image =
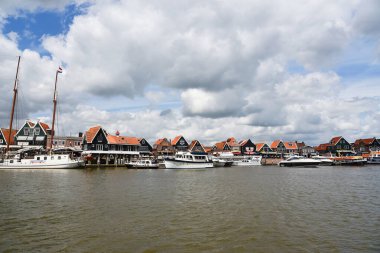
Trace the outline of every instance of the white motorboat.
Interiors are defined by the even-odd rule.
[[[312,156],[312,160],[313,159],[321,162],[320,163],[319,165],[324,166],[331,166],[335,163],[334,162],[333,160],[328,158],[329,157],[319,156]]]
[[[316,166],[320,164],[321,162],[317,160],[309,158],[306,158],[302,156],[292,156],[282,161],[277,165],[282,166],[290,167],[295,166]]]
[[[225,159],[217,157],[215,157],[212,159],[214,167],[228,167],[232,166],[233,162],[234,161],[232,161]]]
[[[209,168],[213,167],[213,162],[209,159],[207,155],[193,154],[189,152],[179,152],[173,157],[175,158],[165,158],[164,160],[165,168],[170,169],[194,169]]]
[[[127,166],[128,167],[138,169],[158,169],[159,165],[157,162],[150,159],[138,159],[140,160],[130,162],[126,164]]]
[[[0,160],[0,169],[57,169],[76,168],[84,166],[84,161],[77,159],[73,159],[67,154],[55,154],[51,155],[35,155],[31,160],[30,158],[20,159],[18,155],[13,158]]]
[[[239,157],[233,158],[233,166],[256,166],[261,165],[262,156],[242,156],[244,157]]]

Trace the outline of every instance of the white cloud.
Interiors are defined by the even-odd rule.
[[[188,2],[167,0],[157,1],[93,1],[87,12],[75,17],[66,34],[42,38],[44,48],[51,54],[51,58],[42,56],[31,50],[18,50],[17,34],[0,35],[0,69],[2,73],[0,91],[0,120],[5,121],[7,117],[17,55],[22,54],[23,58],[20,79],[26,103],[24,116],[45,114],[50,117],[51,96],[55,70],[59,64],[64,63],[64,73],[59,79],[60,96],[63,102],[61,120],[71,132],[83,130],[94,124],[102,124],[111,132],[118,129],[126,134],[146,137],[151,140],[164,136],[173,137],[178,134],[211,142],[233,135],[239,138],[250,138],[265,140],[276,138],[309,140],[314,143],[328,140],[332,134],[346,134],[350,137],[377,134],[377,126],[380,121],[376,82],[361,80],[346,85],[342,77],[330,69],[339,67],[341,54],[351,42],[363,35],[376,37],[378,33],[378,1],[334,1],[288,2],[276,0],[268,1],[192,1]],[[3,1],[0,6],[3,11],[2,17],[16,14],[19,9],[33,11],[39,8],[60,9],[72,1],[50,2],[43,6],[46,1],[35,1],[31,3]],[[148,106],[133,112],[114,111],[109,107],[131,108],[138,99],[145,100]],[[170,102],[179,93],[183,108],[156,109],[163,103]],[[295,62],[306,70],[296,74],[287,69],[289,62]]]

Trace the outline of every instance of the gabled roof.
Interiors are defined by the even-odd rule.
[[[2,128],[0,129],[3,135],[6,142],[6,144],[12,145],[16,142],[14,142],[14,138],[17,132],[17,130],[13,129],[11,132],[11,139],[9,142],[9,129]]]
[[[173,146],[177,144],[177,142],[184,136],[178,135],[180,136],[176,136],[171,142],[171,146],[172,144]]]
[[[28,121],[25,122],[30,126],[28,127],[34,127],[35,125],[36,124],[32,122],[28,120]]]
[[[329,147],[332,147],[333,145],[329,143],[323,143],[325,144],[321,144],[314,149],[317,151],[327,151],[328,146]]]
[[[118,135],[107,135],[107,138],[108,144],[125,145],[140,145],[139,139],[136,137],[116,136]]]
[[[195,146],[196,144],[197,146],[197,143],[201,146],[204,152],[205,152],[205,149],[201,143],[197,140],[193,140],[189,146],[189,150],[191,151]]]
[[[227,145],[229,144],[225,141],[221,142],[219,142],[214,145],[216,148],[216,150],[220,150],[220,151],[224,150],[225,145]]]
[[[170,145],[170,142],[166,139],[168,138],[162,138],[157,140],[156,139],[155,145],[159,145],[163,143],[165,141],[169,143]]]
[[[38,121],[37,124],[38,125],[39,124],[46,135],[47,135],[47,132],[50,128],[48,124]]]
[[[298,148],[297,143],[295,142],[284,142],[284,145],[287,150],[297,150]]]
[[[238,143],[242,146],[243,146],[249,141],[251,140],[249,139],[245,139],[247,140],[243,140]]]
[[[275,142],[274,140],[270,146],[271,149],[275,148],[279,147],[277,146],[283,141],[279,140],[275,140]]]
[[[229,137],[231,138],[228,138],[226,142],[230,147],[233,146],[240,146],[239,142],[238,144],[235,138],[233,137]]]
[[[369,145],[373,144],[374,141],[375,143],[376,139],[374,136],[373,138],[361,139],[357,139],[354,144],[357,146],[361,144],[359,143],[364,143],[365,145]]]
[[[92,143],[93,140],[101,128],[101,126],[94,126],[96,127],[91,127],[90,129],[86,131],[85,136],[86,140],[88,143]]]
[[[343,136],[336,136],[338,137],[333,137],[330,142],[332,145],[336,145],[340,140],[342,137]]]
[[[269,148],[271,148],[265,143],[258,143],[254,144],[256,145],[256,151],[258,151],[258,152],[263,148],[266,146]]]

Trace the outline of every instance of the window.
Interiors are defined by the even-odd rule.
[[[3,141],[4,140],[0,139],[0,143],[3,143]]]
[[[45,155],[44,160],[47,160],[47,157]]]
[[[26,127],[24,129],[24,135],[27,136],[29,135],[29,129],[30,128]]]
[[[61,156],[58,156],[58,160],[61,160]]]
[[[103,149],[103,145],[101,144],[97,144],[96,146],[96,150],[102,151]]]
[[[34,134],[37,135],[41,134],[40,133],[40,128],[35,128],[34,130]]]
[[[37,157],[37,160],[40,160],[40,157]]]

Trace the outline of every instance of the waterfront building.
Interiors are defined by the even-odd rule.
[[[299,153],[299,148],[297,144],[297,142],[283,142],[283,143],[285,147],[285,153],[292,155],[298,155]]]
[[[256,152],[261,153],[261,154],[266,153],[273,152],[273,151],[268,144],[264,143],[256,143]]]
[[[179,135],[180,136],[176,136],[171,142],[171,146],[173,146],[173,147],[176,152],[181,151],[187,151],[189,149],[189,145],[185,138],[183,136]]]
[[[373,138],[359,139],[358,139],[353,143],[353,147],[355,151],[359,154],[367,154],[371,152],[372,151],[380,151],[380,144],[379,140],[374,137]]]
[[[197,140],[193,140],[189,146],[188,151],[194,154],[197,154],[206,155],[207,153],[205,149],[201,143]]]
[[[86,131],[83,137],[83,153],[86,157],[89,164],[106,165],[125,165],[125,163],[137,158],[140,154],[139,152],[140,142],[138,138],[134,137],[120,136],[118,130],[115,135],[108,134],[101,126],[92,127]]]
[[[276,140],[275,141],[274,140],[270,146],[271,150],[272,148],[272,151],[277,153],[282,154],[286,153],[286,148],[284,142],[280,140]]]
[[[48,135],[52,134],[51,133],[51,130],[49,126],[45,123],[38,121],[36,124],[30,121],[26,121],[23,126],[19,129],[15,135],[15,144],[21,147],[27,147],[31,146],[45,148],[47,147],[47,141]]]
[[[255,154],[256,150],[256,145],[249,139],[245,140],[243,140],[239,142],[240,147],[240,151],[242,155],[251,155]]]
[[[241,155],[241,146],[236,140],[234,137],[229,137],[231,138],[228,138],[226,142],[230,148],[231,152],[235,155]]]
[[[218,153],[231,152],[231,148],[230,147],[226,141],[224,141],[216,143],[213,147],[213,151],[216,153]]]
[[[17,144],[16,146],[15,143],[15,135],[17,132],[17,130],[13,129],[12,128],[10,140],[9,137],[9,129],[4,128],[0,128],[0,148],[1,150],[6,149],[8,142],[10,146],[10,149],[18,148]]]
[[[175,152],[175,150],[167,138],[160,138],[162,139],[158,139],[153,146],[153,153],[156,157],[161,156],[174,156]]]
[[[62,149],[69,148],[77,150],[81,150],[82,148],[83,133],[79,133],[78,136],[54,136],[53,143],[53,149]],[[47,142],[49,147],[50,147],[51,140],[51,136],[50,134],[47,138]]]
[[[298,147],[298,151],[299,155],[307,157],[309,157],[313,156],[317,154],[315,150],[315,148],[305,144],[304,142],[297,142],[296,140],[296,143]]]
[[[338,136],[332,138],[329,143],[320,144],[317,148],[316,146],[316,151],[320,154],[325,154],[329,153],[334,154],[338,154],[351,153],[352,151],[352,147],[350,143],[344,138],[342,136]]]

